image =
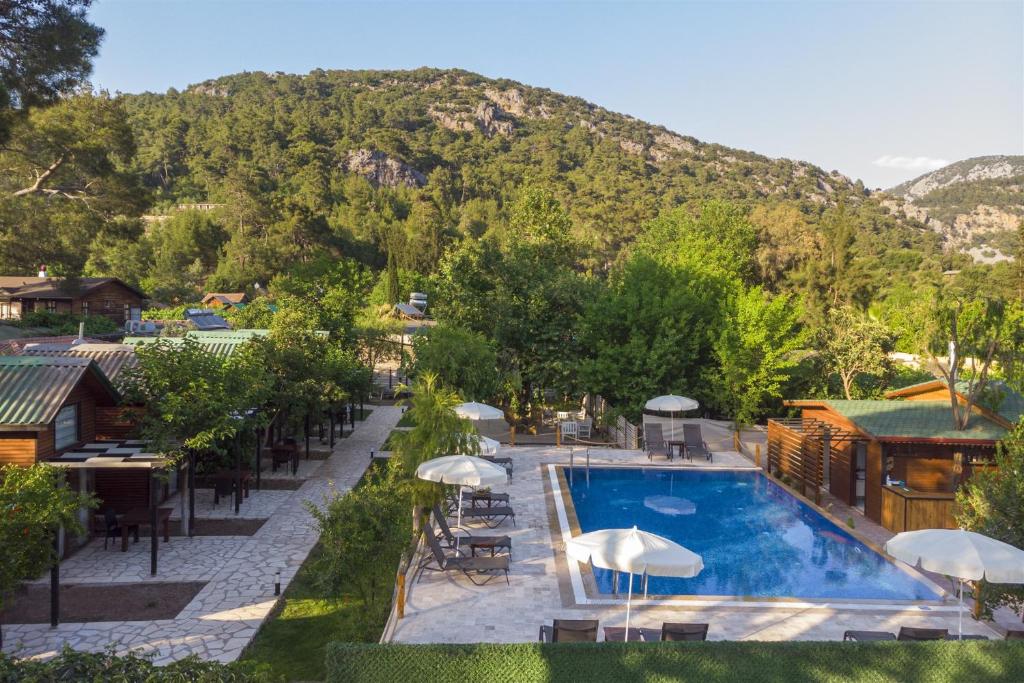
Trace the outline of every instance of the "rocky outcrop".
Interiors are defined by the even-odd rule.
[[[488,137],[499,135],[509,136],[513,134],[515,127],[514,123],[504,111],[495,104],[487,102],[480,102],[473,112],[447,110],[437,107],[431,107],[427,113],[441,126],[450,130],[458,132],[471,132],[478,129]]]
[[[420,187],[426,184],[427,180],[425,175],[411,166],[390,157],[382,152],[368,149],[358,149],[349,151],[343,165],[347,171],[361,175],[366,178],[372,183],[379,186],[396,187],[400,186],[411,187]]]
[[[935,190],[959,183],[1011,177],[1017,175],[1024,175],[1024,156],[994,155],[996,156],[977,157],[953,163],[892,188],[889,193],[912,201],[920,198]]]

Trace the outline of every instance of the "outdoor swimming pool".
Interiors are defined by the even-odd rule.
[[[899,568],[757,471],[636,468],[591,468],[588,485],[584,469],[575,468],[571,497],[582,533],[607,528],[639,528],[668,538],[702,555],[705,567],[697,577],[686,579],[649,577],[650,595],[691,595],[741,597],[907,601],[938,600],[942,597],[925,582]],[[600,593],[612,593],[612,572],[595,568],[594,572]],[[622,575],[619,588],[625,592],[627,577]]]

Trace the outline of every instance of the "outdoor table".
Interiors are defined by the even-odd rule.
[[[469,546],[472,557],[476,557],[476,549],[490,550],[490,556],[494,558],[496,549],[499,545],[499,540],[496,536],[495,538],[488,538],[484,540],[477,539],[473,540],[469,540],[465,543],[460,543],[459,547]]]
[[[135,541],[139,539],[139,527],[151,525],[151,510],[147,507],[130,508],[126,513],[117,516],[122,534],[122,552],[127,552],[129,529],[134,527]],[[157,523],[163,525],[163,532],[164,542],[169,542],[169,520],[174,508],[162,507],[157,509]]]
[[[219,494],[220,488],[215,484],[227,482],[227,488],[233,491],[236,474],[234,470],[222,469],[216,471],[212,478],[215,482],[214,491],[214,505],[219,503]],[[249,494],[251,475],[251,471],[247,469],[243,469],[240,476],[242,487],[243,497],[247,498]]]
[[[681,440],[670,440],[666,442],[671,452],[672,450],[677,449],[679,454],[679,458],[682,460],[684,456],[686,448],[685,447],[685,441]]]
[[[485,507],[491,507],[496,504],[503,505],[507,505],[510,500],[509,494],[505,493],[473,493],[469,498],[471,508],[476,508],[478,503],[486,503]]]

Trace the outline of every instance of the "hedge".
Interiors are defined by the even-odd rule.
[[[58,656],[44,661],[14,658],[0,653],[0,683],[108,682],[129,683],[261,683],[279,680],[270,675],[267,668],[244,663],[225,664],[203,661],[194,656],[163,666],[152,664],[152,655],[140,655],[133,653],[117,656],[110,650],[99,653],[80,652],[65,648]]]
[[[484,681],[520,682],[553,681],[626,682],[630,681],[699,683],[744,681],[775,682],[810,681],[824,683],[894,682],[937,683],[953,682],[1024,681],[1024,643],[999,641],[846,643],[842,642],[718,642],[692,643],[629,643],[424,645],[332,643],[327,652],[328,683],[425,682],[434,683]]]

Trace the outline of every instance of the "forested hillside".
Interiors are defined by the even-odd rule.
[[[1024,247],[1020,242],[1018,228],[1024,218],[1024,156],[997,155],[969,159],[957,162],[892,188],[889,193],[895,197],[884,202],[899,215],[918,220],[940,235],[948,249],[967,252],[978,262],[994,262],[1015,257]]]

